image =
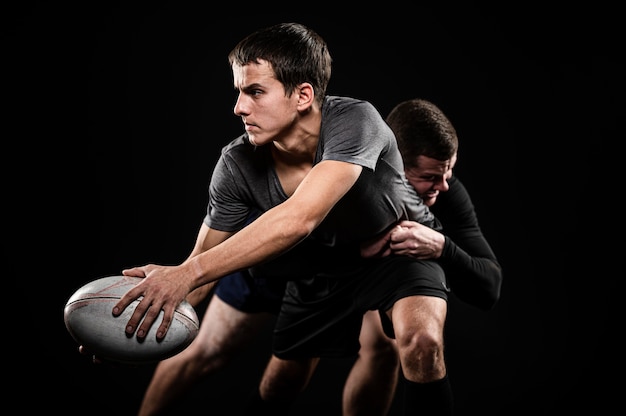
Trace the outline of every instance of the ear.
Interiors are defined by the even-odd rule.
[[[313,87],[310,83],[302,83],[297,87],[298,99],[298,111],[307,111],[313,104],[315,100],[315,95]]]

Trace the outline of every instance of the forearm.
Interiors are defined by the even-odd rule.
[[[471,255],[457,245],[447,237],[444,248],[439,260],[444,268],[452,291],[462,300],[484,310],[488,310],[494,307],[500,296],[502,280],[502,270],[496,259],[488,256]]]
[[[232,273],[272,259],[287,251],[309,235],[313,228],[318,224],[314,221],[305,221],[301,215],[296,217],[288,206],[283,206],[266,212],[253,222],[223,242],[195,256],[189,258],[183,265],[188,268],[193,277],[193,287],[198,287]]]

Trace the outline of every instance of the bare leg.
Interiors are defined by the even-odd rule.
[[[315,358],[296,360],[284,360],[272,355],[263,375],[259,389],[261,398],[266,401],[294,401],[299,393],[301,393],[307,386],[319,361],[319,358]]]
[[[144,395],[138,416],[160,415],[195,383],[202,378],[223,367],[229,363],[235,355],[248,345],[251,340],[271,315],[267,314],[254,314],[244,313],[227,304],[217,297],[213,296],[203,319],[199,334],[187,348],[177,355],[159,363]]]
[[[361,347],[357,358],[349,374],[344,387],[342,407],[344,416],[373,415],[387,415],[391,407],[397,385],[400,365],[395,341],[384,334],[378,311],[369,311],[364,315],[360,338]]]
[[[392,308],[392,320],[399,350],[401,366],[405,378],[410,381],[421,383],[425,383],[439,380],[446,376],[446,368],[444,358],[444,346],[443,333],[447,312],[447,302],[441,298],[426,296],[412,296],[398,300]]]
[[[289,414],[292,405],[299,394],[305,389],[309,382],[314,370],[319,362],[319,358],[315,358],[296,360],[285,360],[272,356],[265,370],[259,387],[255,389],[247,400],[242,415],[250,415],[269,414],[275,416],[285,416]]]
[[[412,296],[400,300],[395,303],[391,311],[404,379],[404,391],[403,408],[404,414],[413,414],[445,416],[452,415],[454,406],[452,389],[448,378],[444,357],[444,349],[443,330],[447,312],[447,303],[442,298],[423,296]]]

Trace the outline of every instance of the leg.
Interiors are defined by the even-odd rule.
[[[441,298],[429,296],[410,296],[397,301],[390,312],[397,341],[402,371],[406,380],[404,406],[406,414],[441,415],[452,415],[452,395],[448,379],[444,356],[444,328],[447,312],[447,302]]]
[[[175,356],[161,362],[157,366],[151,381],[146,391],[138,415],[143,416],[160,414],[198,380],[223,367],[238,353],[246,346],[271,315],[258,313],[253,314],[241,312],[224,302],[217,296],[213,296],[203,319],[199,334],[187,348]]]
[[[446,374],[444,355],[443,331],[447,312],[447,304],[445,300],[437,297],[417,295],[404,298],[397,301],[391,311],[391,315],[399,351],[402,370],[406,379],[413,382],[424,383],[442,379]]]
[[[272,355],[266,368],[259,386],[248,399],[244,410],[243,415],[247,415],[270,414],[274,416],[287,415],[293,403],[299,394],[306,388],[319,361],[319,358],[314,358],[295,360],[285,360]]]
[[[294,400],[296,396],[304,390],[308,384],[316,367],[319,362],[318,358],[303,359],[297,360],[285,360],[272,356],[265,370],[259,388],[261,397],[266,401],[281,400]]]
[[[368,415],[386,415],[390,410],[398,380],[399,362],[395,340],[388,337],[384,334],[378,311],[368,311],[363,318],[363,324],[359,339],[361,346],[358,356],[349,374],[344,387],[342,408],[344,416]]]

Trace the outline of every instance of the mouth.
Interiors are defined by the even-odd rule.
[[[438,195],[438,192],[431,192],[423,195],[422,198],[423,199],[425,204],[430,205],[435,201]]]

